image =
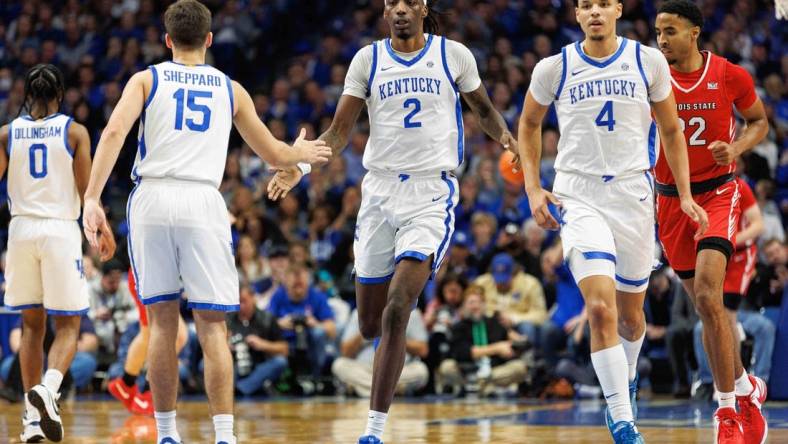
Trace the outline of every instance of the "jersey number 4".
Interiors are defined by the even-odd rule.
[[[613,132],[615,124],[613,109],[613,101],[607,101],[603,106],[599,114],[596,118],[595,122],[598,127],[607,127],[608,132]]]
[[[212,92],[208,91],[188,90],[181,88],[176,91],[172,96],[176,101],[176,116],[174,129],[179,131],[183,129],[184,119],[184,103],[190,111],[203,114],[200,124],[190,117],[185,119],[186,128],[196,132],[204,132],[210,127],[211,111],[207,105],[197,103],[197,99],[208,98],[212,98]]]
[[[36,179],[40,179],[46,177],[47,173],[47,148],[45,144],[37,143],[30,146],[29,151],[29,171],[31,176]],[[36,160],[40,157],[40,163]]]

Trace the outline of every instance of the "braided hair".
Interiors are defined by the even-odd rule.
[[[440,2],[439,0],[425,0],[425,3],[428,10],[428,15],[424,18],[424,22],[423,27],[425,33],[430,34],[438,34],[440,31],[440,27],[438,19],[441,14],[436,8],[435,10],[435,4]]]
[[[18,117],[25,109],[30,115],[37,104],[39,109],[43,109],[46,114],[49,103],[53,100],[57,100],[57,105],[59,109],[64,97],[65,89],[64,78],[62,73],[58,68],[51,64],[38,64],[29,70],[25,78],[24,93],[24,98],[19,110]],[[36,118],[41,118],[46,116],[30,116]]]

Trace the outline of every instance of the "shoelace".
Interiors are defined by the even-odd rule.
[[[736,423],[733,419],[729,418],[721,418],[720,423],[720,429],[722,432],[724,438],[732,438],[735,434]]]

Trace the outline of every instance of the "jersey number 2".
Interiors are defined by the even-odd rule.
[[[615,122],[613,114],[613,101],[607,101],[603,106],[600,112],[595,121],[598,127],[602,127],[606,126],[608,131],[610,132],[614,130]]]
[[[404,108],[407,109],[413,106],[413,110],[405,116],[404,121],[404,128],[418,128],[422,126],[422,123],[413,121],[412,120],[421,109],[421,104],[418,98],[411,98],[404,101]]]
[[[210,127],[211,112],[210,108],[206,105],[196,103],[196,100],[202,98],[212,98],[212,92],[208,91],[186,90],[182,88],[176,91],[172,96],[176,101],[176,107],[175,130],[182,130],[184,121],[184,101],[189,110],[196,112],[202,113],[202,120],[200,124],[196,123],[194,119],[190,118],[185,119],[185,123],[188,129],[197,132],[204,132]]]
[[[47,149],[46,145],[39,143],[30,146],[29,151],[29,171],[31,176],[36,179],[40,179],[46,177],[47,173]],[[40,157],[40,168],[36,158]],[[40,152],[40,156],[36,156],[38,151]]]

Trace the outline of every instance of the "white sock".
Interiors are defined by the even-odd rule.
[[[229,444],[235,444],[236,440],[233,431],[234,416],[230,414],[221,414],[213,416],[213,421],[215,432],[215,439],[217,443],[222,442],[226,442]]]
[[[387,417],[387,413],[379,412],[371,410],[368,413],[368,421],[365,432],[365,436],[374,436],[381,440]]]
[[[621,344],[606,349],[591,353],[591,360],[604,394],[614,422],[625,421],[634,422],[632,408],[630,402],[627,375],[627,357]]]
[[[165,438],[169,437],[180,443],[180,437],[177,431],[176,424],[176,412],[174,411],[162,412],[155,411],[154,416],[156,421],[157,431],[157,441],[160,441]]]
[[[743,371],[741,376],[738,377],[735,381],[735,394],[738,396],[749,396],[752,392],[754,388],[752,384],[746,371]]]
[[[735,409],[735,392],[728,392],[724,393],[719,391],[719,397],[718,404],[719,408],[731,408]]]
[[[44,375],[43,381],[43,385],[49,389],[54,394],[58,393],[64,376],[59,370],[55,369],[48,369]]]
[[[645,336],[645,329],[643,335],[638,339],[632,342],[631,342],[621,336],[620,339],[625,352],[628,366],[628,381],[633,382],[637,374],[637,365],[639,354],[640,353]]]

